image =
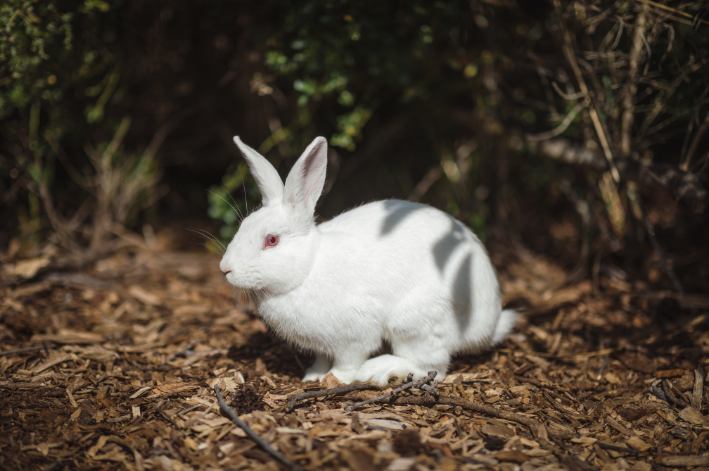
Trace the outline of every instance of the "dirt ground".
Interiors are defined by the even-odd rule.
[[[457,357],[437,396],[415,389],[354,412],[343,411],[349,403],[380,394],[375,389],[300,401],[292,412],[285,409],[289,394],[335,386],[299,380],[312,358],[271,336],[246,300],[238,300],[218,271],[218,254],[125,249],[79,273],[52,273],[30,283],[4,282],[0,287],[0,470],[148,470],[285,469],[218,410],[213,386],[218,383],[227,401],[252,429],[278,450],[307,470],[358,470],[551,469],[592,470],[709,469],[709,409],[706,373],[709,369],[709,295],[677,295],[649,290],[645,284],[602,275],[595,282],[574,280],[563,268],[520,247],[491,247],[491,255],[498,268],[506,301],[525,313],[515,334],[501,347],[481,356]],[[469,404],[486,406],[495,413],[482,414]]]

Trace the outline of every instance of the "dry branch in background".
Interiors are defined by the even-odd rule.
[[[622,178],[631,181],[635,181],[646,186],[660,186],[670,192],[675,199],[684,201],[697,213],[703,212],[706,206],[707,191],[695,175],[666,164],[656,163],[648,163],[628,158],[622,158],[616,160],[616,166]],[[530,144],[542,156],[567,163],[589,167],[599,171],[605,171],[609,169],[608,164],[602,153],[597,150],[580,146],[565,138],[556,138],[549,140]]]
[[[625,92],[622,102],[621,131],[620,147],[621,153],[624,157],[629,157],[631,153],[631,148],[633,125],[635,116],[634,103],[637,91],[638,83],[638,70],[645,51],[645,39],[644,37],[647,26],[648,12],[648,6],[643,4],[639,6],[640,11],[635,22],[635,30],[633,36],[633,41],[629,61],[629,74]]]
[[[566,23],[563,19],[563,15],[560,0],[554,0],[554,4],[562,36],[563,44],[563,52],[569,64],[573,71],[586,106],[605,156],[607,160],[610,171],[614,181],[617,184],[620,178],[603,124],[601,121],[596,102],[592,97],[578,63],[574,50],[572,37]]]

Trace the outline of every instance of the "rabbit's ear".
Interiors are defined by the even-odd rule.
[[[233,139],[235,143],[239,148],[248,164],[252,175],[262,196],[262,202],[263,206],[282,201],[283,197],[284,185],[277,171],[269,161],[255,150],[243,143],[239,137],[235,136]]]
[[[289,173],[285,185],[285,202],[297,209],[303,210],[309,215],[314,214],[315,206],[322,192],[326,177],[327,157],[327,140],[323,137],[317,137],[303,153]]]

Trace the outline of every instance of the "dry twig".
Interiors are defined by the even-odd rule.
[[[626,157],[630,156],[631,152],[631,134],[635,115],[634,102],[638,87],[637,83],[639,66],[642,58],[644,47],[644,35],[647,27],[648,7],[642,4],[635,23],[635,28],[632,46],[629,61],[630,68],[627,86],[622,102],[621,132],[620,145],[622,155]]]
[[[684,171],[688,171],[693,157],[700,142],[703,136],[709,128],[709,113],[707,113],[702,123],[697,131],[681,164],[680,165],[680,169]]]
[[[289,396],[286,410],[290,412],[295,408],[297,402],[301,400],[325,396],[345,394],[353,391],[364,390],[377,389],[377,386],[369,383],[353,383],[335,387],[330,389],[309,391]]]
[[[585,107],[585,103],[579,101],[576,105],[556,128],[550,131],[538,134],[528,134],[524,137],[529,141],[534,142],[553,138],[558,136],[564,132],[575,118],[581,110]]]
[[[544,424],[527,417],[515,413],[502,410],[489,405],[475,403],[458,398],[442,396],[428,398],[419,396],[408,396],[406,397],[399,397],[392,401],[393,404],[410,405],[424,405],[439,404],[457,406],[467,410],[494,417],[519,423],[528,427],[533,433],[535,437],[542,439],[546,439],[550,436],[553,438],[563,438],[563,436],[547,429]]]
[[[601,448],[618,452],[637,454],[641,454],[642,452],[641,451],[625,447],[598,442],[598,446]]]
[[[616,161],[616,168],[625,180],[635,181],[647,186],[661,186],[668,190],[675,198],[684,200],[697,212],[702,212],[706,206],[707,192],[696,176],[668,165],[657,163],[647,163],[629,158],[621,158]],[[564,138],[556,138],[537,143],[528,141],[529,145],[543,156],[570,164],[586,166],[601,171],[605,171],[609,169],[608,163],[598,150],[577,146],[569,140]]]
[[[704,20],[700,19],[697,19],[690,14],[663,4],[649,0],[638,0],[639,2],[656,7],[657,8],[665,10],[696,21],[709,25],[709,21]]]
[[[412,373],[407,377],[407,381],[399,387],[389,392],[373,398],[350,405],[345,408],[345,412],[349,412],[371,403],[380,401],[408,389],[415,388],[421,388],[425,385],[431,384],[433,392],[436,386],[435,378],[438,372],[434,371],[430,371],[426,377],[412,382],[413,377]]]
[[[669,382],[665,379],[661,380],[662,390],[664,393],[665,397],[671,404],[675,404],[683,408],[689,405],[683,400],[675,396],[670,389]]]
[[[610,149],[610,146],[605,133],[597,110],[596,109],[581,71],[573,49],[573,42],[569,31],[563,20],[561,4],[559,0],[554,0],[554,5],[558,18],[564,44],[563,50],[567,60],[573,71],[576,78],[595,129],[615,183],[620,182],[620,176]]]
[[[40,346],[34,346],[21,348],[17,349],[2,351],[0,351],[0,356],[10,355],[15,354],[41,350],[45,349],[44,345]]]
[[[302,471],[301,467],[284,456],[273,448],[263,439],[252,430],[248,425],[241,421],[235,411],[226,404],[220,393],[218,385],[214,385],[214,390],[221,410],[233,421],[253,440],[264,450],[280,462],[288,467],[297,471]]]

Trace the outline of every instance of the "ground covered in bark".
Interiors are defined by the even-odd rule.
[[[652,291],[644,284],[611,276],[615,270],[601,270],[595,282],[577,281],[556,264],[525,249],[493,246],[490,251],[500,274],[506,301],[526,313],[514,335],[500,348],[480,356],[458,357],[435,395],[415,388],[351,413],[343,409],[352,402],[375,396],[382,391],[359,391],[299,401],[292,411],[285,407],[291,394],[337,386],[334,381],[304,383],[299,380],[312,358],[272,337],[246,300],[239,300],[220,276],[216,254],[125,249],[79,273],[49,273],[31,282],[17,283],[17,274],[32,272],[41,261],[12,261],[5,267],[5,283],[0,288],[0,468],[11,470],[59,470],[118,469],[139,470],[284,469],[219,410],[213,387],[218,384],[228,403],[255,432],[292,461],[308,470],[551,469],[709,469],[709,404],[705,376],[709,366],[709,296]]]

